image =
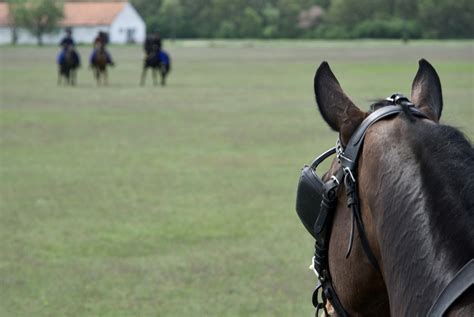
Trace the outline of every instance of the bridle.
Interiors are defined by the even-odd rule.
[[[356,225],[364,252],[372,266],[380,273],[380,268],[369,244],[362,219],[357,188],[357,164],[359,155],[367,130],[375,123],[404,111],[408,111],[415,116],[421,118],[429,118],[419,110],[402,94],[395,94],[386,99],[387,105],[374,111],[364,120],[353,134],[347,145],[343,147],[339,138],[336,146],[315,159],[311,165],[303,167],[301,174],[297,192],[296,209],[299,216],[306,228],[315,239],[315,251],[311,267],[317,275],[319,281],[313,293],[313,304],[316,309],[316,315],[323,309],[327,316],[326,303],[329,299],[337,314],[342,317],[348,316],[341,303],[335,291],[329,270],[328,257],[329,238],[332,226],[332,222],[337,205],[337,195],[339,187],[343,183],[346,190],[347,204],[352,214],[352,221],[349,245],[346,256],[350,255],[354,233],[354,225]],[[325,182],[315,173],[318,165],[335,153],[340,163],[340,168]]]
[[[362,220],[357,187],[357,164],[361,148],[367,131],[374,123],[393,116],[401,112],[410,112],[414,117],[429,119],[429,117],[417,109],[407,98],[400,94],[394,94],[386,99],[386,105],[374,111],[367,117],[363,121],[351,137],[347,145],[343,147],[339,138],[336,146],[317,157],[310,166],[303,166],[297,190],[296,210],[302,222],[311,235],[316,239],[315,250],[311,268],[319,279],[311,299],[316,309],[316,317],[322,309],[328,317],[325,303],[329,300],[338,316],[347,317],[348,315],[338,297],[333,285],[329,269],[328,258],[329,241],[334,214],[337,206],[337,195],[339,187],[343,183],[346,190],[347,204],[352,214],[352,221],[349,245],[346,255],[346,259],[351,251],[354,233],[354,223],[356,224],[363,250],[372,266],[381,274],[380,268],[370,247]],[[456,300],[474,284],[474,259],[472,259],[456,273],[454,277],[441,291],[429,310],[427,316],[432,317],[442,316]],[[340,168],[325,182],[316,174],[316,168],[325,160],[335,153],[340,164]]]

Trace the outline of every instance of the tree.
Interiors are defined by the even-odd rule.
[[[13,45],[17,44],[18,38],[18,26],[16,21],[23,19],[17,16],[20,14],[24,14],[23,13],[18,11],[19,7],[20,6],[24,5],[25,0],[7,0],[7,3],[9,7],[9,11],[11,12],[9,19],[12,19],[9,21],[11,24],[11,42]]]
[[[42,38],[44,33],[51,32],[57,29],[59,20],[63,17],[63,8],[62,3],[52,0],[37,0],[32,2],[20,1],[15,1],[10,5],[15,27],[24,27],[37,37],[38,45],[43,45]]]
[[[182,0],[130,0],[145,19],[149,31],[160,30],[163,36],[175,36],[179,38],[210,38],[214,37],[237,38],[241,37],[286,38],[306,37],[333,38],[381,37],[385,38],[404,37],[417,38],[421,36],[438,38],[461,37],[473,38],[474,1],[470,0],[356,0]]]
[[[279,9],[273,6],[269,3],[268,2],[262,10],[262,14],[264,19],[264,24],[265,26],[262,31],[262,34],[264,38],[273,38],[277,36],[278,34],[278,22],[280,17],[280,13]]]
[[[389,6],[387,5],[387,1],[373,0],[361,0],[357,1],[343,0],[333,0],[328,12],[328,21],[332,24],[350,29],[356,26],[360,22],[374,18],[375,16],[379,17],[389,11]]]
[[[216,32],[216,37],[221,38],[231,38],[235,36],[236,32],[236,28],[234,23],[230,21],[222,21],[221,25],[220,25],[217,34]]]
[[[289,38],[293,38],[298,36],[301,30],[298,27],[298,17],[300,12],[302,8],[298,2],[294,0],[278,0],[277,5],[279,9],[280,13],[279,20],[279,33],[280,31],[279,37]]]
[[[444,38],[472,38],[474,34],[474,2],[471,0],[459,0],[455,1],[445,0],[421,0],[419,4],[420,19],[424,28],[425,37]]]
[[[261,36],[262,19],[254,9],[250,7],[246,7],[243,12],[243,15],[241,20],[240,29],[240,35],[243,37],[251,37],[256,38]]]
[[[159,30],[162,35],[166,37],[170,37],[174,39],[180,32],[181,27],[182,23],[183,8],[180,0],[164,0],[161,6],[158,17],[156,17],[156,25],[152,25],[153,28]]]
[[[161,33],[165,33],[159,27],[161,21],[160,20],[161,13],[160,12],[162,6],[163,0],[156,0],[152,1],[146,0],[130,0],[133,5],[144,19],[146,24],[147,32],[152,33],[159,30]],[[169,35],[170,31],[170,27],[167,31],[166,35]]]

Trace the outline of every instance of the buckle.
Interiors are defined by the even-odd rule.
[[[351,169],[348,167],[344,167],[343,170],[345,175],[349,175],[353,183],[357,182],[356,181],[356,180],[353,174]]]
[[[414,105],[407,97],[400,93],[397,93],[393,94],[385,99],[394,105],[400,105],[405,104],[408,106],[414,106]]]

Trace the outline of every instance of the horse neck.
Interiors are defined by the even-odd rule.
[[[454,159],[449,151],[445,153],[443,160],[437,160],[431,155],[436,147],[427,145],[420,134],[420,127],[413,128],[413,123],[398,120],[396,124],[390,123],[388,128],[377,131],[377,135],[368,133],[361,160],[360,191],[366,194],[360,199],[366,201],[374,224],[376,237],[380,250],[380,260],[384,278],[388,293],[392,315],[398,316],[417,315],[425,315],[441,290],[449,283],[456,273],[474,254],[474,237],[471,225],[474,224],[473,209],[469,212],[461,202],[463,198],[458,196],[460,183],[446,181],[447,176],[460,176],[445,174],[449,171],[440,161],[449,162]],[[435,126],[428,123],[416,122],[421,126]],[[423,141],[412,141],[418,136]],[[467,178],[463,174],[461,181]],[[372,148],[379,148],[378,153]]]
[[[107,65],[107,57],[105,51],[105,50],[103,47],[98,49],[96,59],[97,63],[104,67]]]
[[[72,61],[74,55],[74,51],[72,50],[68,50],[65,55],[65,56],[68,61]]]

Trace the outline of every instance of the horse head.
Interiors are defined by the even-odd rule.
[[[440,81],[435,69],[423,58],[412,84],[411,101],[400,95],[375,103],[371,111],[365,112],[359,109],[344,92],[327,63],[323,62],[317,70],[314,81],[314,89],[318,108],[325,122],[339,134],[338,147],[333,151],[338,154],[327,173],[321,179],[320,191],[325,191],[320,213],[314,227],[317,234],[313,234],[322,246],[316,243],[316,263],[323,286],[323,296],[329,300],[339,315],[388,316],[426,315],[457,274],[474,256],[474,152],[472,146],[457,129],[438,124],[444,106]],[[464,305],[472,299],[472,291],[461,293],[451,311],[471,313],[474,308]],[[448,179],[451,166],[459,166],[463,171],[450,171],[458,179]],[[335,199],[327,199],[333,189]],[[345,154],[356,148],[354,155]],[[452,153],[462,153],[462,158]]]
[[[105,44],[103,42],[99,41],[96,44],[96,48],[97,52],[101,53],[105,53]]]

